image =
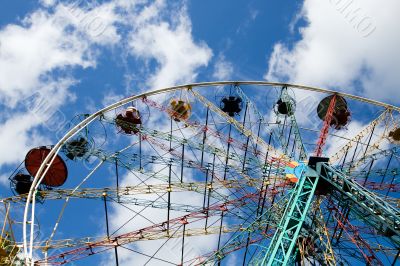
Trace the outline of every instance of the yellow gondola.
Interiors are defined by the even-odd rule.
[[[186,120],[190,117],[191,113],[191,108],[192,110],[190,103],[187,102],[180,99],[172,99],[170,103],[171,107],[171,113],[170,111],[171,116],[174,120],[178,122],[182,120]]]

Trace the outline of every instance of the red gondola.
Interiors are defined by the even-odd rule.
[[[129,107],[122,113],[117,115],[117,116],[115,120],[117,126],[121,131],[122,132],[129,135],[138,133],[139,131],[138,127],[142,124],[140,112],[134,107]]]
[[[62,158],[58,155],[57,155],[47,172],[44,178],[41,183],[42,184],[51,187],[58,187],[64,184],[67,179],[68,173],[67,167],[65,163]],[[35,177],[40,167],[47,156],[50,153],[51,149],[47,147],[39,147],[33,149],[29,151],[25,158],[25,166],[27,170],[31,176]]]
[[[337,130],[339,130],[343,128],[349,123],[351,118],[351,114],[347,104],[347,102],[344,98],[340,96],[336,96],[336,101],[331,121],[330,126],[336,129]],[[333,97],[333,95],[332,95],[323,99],[319,104],[317,108],[317,113],[319,117],[322,121],[324,121],[331,101]]]

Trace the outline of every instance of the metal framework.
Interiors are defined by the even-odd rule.
[[[368,125],[364,128],[345,145],[338,151],[332,156],[330,158],[330,163],[334,163],[345,155],[355,144],[360,142],[362,138],[363,138],[369,134],[372,134],[377,125],[383,121],[386,120],[389,115],[390,115],[391,111],[390,109],[387,109],[383,112],[374,120]]]
[[[317,146],[315,152],[315,156],[319,157],[322,155],[323,149],[326,143],[326,141],[329,131],[330,126],[333,116],[336,104],[337,95],[334,95],[330,101],[329,107],[328,107],[326,115],[325,115],[323,127],[322,127],[320,135],[318,139]]]
[[[287,265],[314,260],[327,265],[346,264],[346,256],[373,265],[395,264],[400,253],[400,217],[398,196],[395,192],[400,186],[397,179],[399,152],[392,144],[382,149],[388,131],[396,129],[400,108],[357,96],[322,89],[290,84],[244,81],[228,81],[191,84],[157,90],[129,97],[88,116],[72,128],[53,147],[37,171],[28,194],[1,199],[4,203],[14,205],[22,202],[26,205],[23,216],[21,241],[13,245],[21,248],[26,265],[60,265],[111,250],[118,266],[119,249],[129,249],[129,244],[140,241],[181,239],[179,263],[173,265],[223,264],[231,253],[241,254],[243,265]],[[123,126],[131,133],[129,144],[110,152],[108,146],[95,145],[84,159],[76,159],[77,165],[90,157],[98,162],[73,189],[43,189],[42,183],[57,155],[65,151],[66,144],[78,136],[89,136],[96,122],[108,129]],[[330,140],[338,136],[329,132],[329,130],[337,96],[381,108],[380,115],[355,136],[350,138],[331,158],[330,164],[319,162],[314,170],[304,165],[300,173],[288,174],[288,169],[307,160],[307,150],[315,148],[315,156],[321,156]],[[281,99],[292,108],[289,90],[296,89],[333,95],[317,141],[312,131],[308,131],[296,120],[296,112],[289,112],[278,117],[260,112],[259,101],[247,92],[255,86],[263,86],[268,93],[278,91],[273,100]],[[95,199],[104,201],[106,236],[98,238],[72,238],[53,240],[70,199]],[[121,207],[138,206],[145,210],[152,207],[166,214],[163,222],[118,235],[110,232],[112,214],[109,202]],[[36,241],[35,233],[40,199],[45,205],[52,200],[59,200],[62,207],[50,236],[42,241]],[[146,108],[163,119],[168,128],[162,128],[146,123],[145,117],[139,124],[117,121],[113,115],[128,105]],[[230,87],[243,101],[245,109],[235,117],[221,109],[212,97],[213,89],[217,87]],[[192,236],[216,235],[217,250],[196,258],[185,258],[185,244]],[[116,187],[85,188],[84,183],[104,165],[115,168]],[[167,95],[193,107],[193,117],[179,115],[182,110],[161,99],[160,95]],[[191,204],[172,200],[179,194],[192,193],[202,199],[202,204]],[[120,185],[121,172],[135,177],[140,182],[135,185]],[[158,249],[154,254],[139,254],[158,261],[172,263],[168,260],[157,256]],[[43,250],[44,258],[34,259],[35,250]],[[136,208],[131,215],[144,215]],[[48,252],[54,249],[62,249],[56,254]],[[384,123],[384,130],[377,130]]]
[[[318,183],[319,175],[311,172],[311,169],[304,168],[301,177],[295,188],[286,208],[279,225],[272,240],[267,252],[261,262],[261,266],[267,263],[267,265],[285,265],[290,262],[293,263],[294,256],[293,255],[293,251],[298,240],[301,228],[306,218],[306,216],[312,202],[313,196]]]
[[[347,197],[354,202],[356,206],[361,208],[369,221],[375,223],[376,228],[389,228],[395,235],[400,236],[400,210],[387,202],[386,200],[381,198],[352,180],[338,170],[324,163],[317,164],[317,171],[320,173],[321,177],[328,181],[333,186]]]

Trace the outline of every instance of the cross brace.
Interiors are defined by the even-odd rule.
[[[263,265],[286,265],[293,257],[293,252],[303,224],[306,218],[307,213],[310,207],[314,193],[316,189],[319,177],[316,173],[307,167],[306,166],[302,173],[302,177],[296,185],[283,215],[280,223],[271,242],[270,246],[260,264]]]

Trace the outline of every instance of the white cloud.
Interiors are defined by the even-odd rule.
[[[309,84],[315,86],[333,87],[343,91],[356,92],[355,82],[360,82],[363,95],[377,99],[394,101],[392,96],[397,93],[400,83],[397,76],[400,69],[398,65],[400,58],[400,53],[398,49],[400,45],[400,35],[396,34],[398,21],[397,11],[400,7],[400,2],[395,0],[376,1],[370,0],[361,1],[345,0],[341,1],[325,0],[306,0],[301,11],[302,18],[307,21],[308,25],[300,29],[301,39],[292,46],[284,43],[277,43],[269,61],[269,68],[265,78],[269,80]]]
[[[191,32],[191,24],[190,20],[187,16],[185,8],[183,8],[178,11],[173,21],[167,21],[151,20],[148,23],[142,24],[132,36],[130,42],[133,54],[137,57],[146,60],[156,60],[158,64],[156,72],[149,80],[148,84],[154,88],[158,88],[194,81],[196,77],[198,68],[202,66],[207,66],[208,62],[211,57],[212,52],[204,42],[196,43],[193,39]],[[150,9],[141,15],[141,19],[146,21],[158,13],[154,9]]]
[[[227,80],[231,79],[232,73],[233,75],[234,68],[233,64],[227,60],[226,59],[223,55],[219,55],[216,62],[214,66],[214,70],[213,77],[214,78],[218,80]]]
[[[2,152],[0,155],[0,166],[14,163],[22,161],[28,149],[42,145],[51,145],[51,138],[58,137],[60,127],[67,119],[58,108],[67,98],[73,99],[73,96],[68,93],[67,88],[71,86],[74,82],[72,80],[64,79],[56,82],[49,82],[43,85],[43,92],[34,92],[31,96],[21,99],[19,103],[20,110],[18,111],[7,109],[2,111],[3,118],[0,122],[0,147],[8,152]],[[41,134],[36,128],[41,124],[49,134],[45,136]],[[47,97],[52,94],[51,98]]]
[[[89,54],[86,53],[88,47],[87,43],[82,42],[78,34],[66,34],[65,29],[66,25],[59,25],[54,16],[42,11],[37,11],[23,21],[23,25],[7,25],[0,33],[1,48],[0,53],[0,96],[3,100],[7,98],[7,103],[10,108],[22,97],[26,97],[34,91],[39,90],[46,79],[46,74],[55,69],[78,65],[84,67],[92,66],[93,62]]]
[[[44,6],[48,7],[53,6],[56,2],[56,0],[40,0],[40,3]]]
[[[23,160],[24,156],[23,155],[26,151],[26,147],[38,145],[43,145],[43,143],[46,143],[46,139],[42,136],[32,130],[37,124],[41,122],[37,116],[21,113],[19,114],[13,114],[13,117],[7,120],[0,128],[0,147],[5,150],[0,155],[0,162],[3,164],[11,163]]]
[[[114,90],[109,90],[104,93],[104,96],[102,102],[102,106],[107,106],[114,103],[119,101],[119,100],[123,99],[124,96],[115,92]],[[97,110],[93,110],[91,111],[95,111]]]
[[[123,23],[123,16],[116,11],[119,8],[118,1],[111,1],[100,5],[91,6],[87,7],[81,6],[76,3],[68,4],[59,4],[56,9],[56,14],[59,20],[69,23],[75,27],[77,31],[81,34],[85,41],[96,44],[105,45],[111,45],[116,44],[120,41],[121,37],[117,32],[117,23]]]
[[[2,116],[0,120],[0,128],[1,136],[0,145],[3,150],[13,150],[7,157],[4,152],[0,158],[0,165],[16,163],[22,160],[28,149],[38,145],[48,139],[35,133],[36,128],[41,125],[46,125],[61,105],[68,101],[73,101],[74,96],[67,90],[76,83],[70,74],[70,70],[77,67],[84,68],[95,67],[97,54],[94,45],[110,45],[118,42],[119,38],[116,32],[115,23],[119,19],[114,13],[112,4],[105,4],[93,9],[86,9],[60,4],[51,11],[41,8],[28,15],[18,24],[9,24],[0,30],[0,98],[2,105]],[[44,105],[39,107],[28,100],[40,95],[40,100],[45,101]],[[46,5],[55,4],[50,1],[46,1],[42,3]],[[51,131],[50,136],[54,138],[56,133]],[[56,69],[58,74],[53,73]],[[54,131],[54,127],[49,130]]]
[[[248,29],[251,25],[257,18],[260,12],[260,11],[252,7],[251,4],[249,4],[247,12],[247,14],[242,22],[238,27],[236,31],[237,34],[246,34],[246,33]]]

